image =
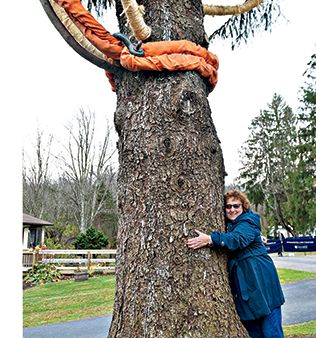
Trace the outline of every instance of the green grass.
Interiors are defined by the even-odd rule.
[[[110,314],[112,313],[114,298],[115,277],[111,275],[106,276],[90,278],[86,281],[75,282],[74,280],[68,280],[36,286],[23,291],[23,317],[24,327],[36,326],[68,321]],[[316,273],[311,273],[300,271],[285,269],[278,269],[278,273],[282,284],[309,278],[316,277]],[[287,335],[303,335],[315,333],[315,322],[310,322],[297,325],[284,327]]]
[[[286,326],[283,327],[285,337],[302,337],[306,336],[311,337],[316,337],[316,321],[309,321],[311,322],[307,322],[299,324],[294,325]]]
[[[301,280],[305,279],[314,278],[316,277],[316,273],[310,272],[301,271],[288,269],[280,268],[281,269],[277,269],[281,284],[284,284]]]
[[[86,281],[75,282],[74,280],[67,280],[53,283],[49,283],[31,288],[23,291],[23,321],[24,327],[36,326],[97,316],[111,314],[113,309],[115,277],[111,275],[100,277],[90,278]]]

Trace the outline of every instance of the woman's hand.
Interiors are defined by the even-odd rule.
[[[194,249],[198,249],[205,246],[212,244],[210,236],[197,230],[194,231],[200,236],[197,237],[188,239],[187,243],[188,247]]]

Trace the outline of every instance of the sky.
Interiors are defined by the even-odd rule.
[[[97,117],[97,127],[101,132],[106,120],[112,130],[112,143],[115,147],[116,136],[114,131],[113,118],[116,102],[115,94],[111,90],[103,71],[85,60],[69,47],[52,25],[43,10],[39,0],[18,1],[19,11],[11,15],[4,15],[1,21],[2,41],[0,70],[2,114],[0,140],[2,161],[0,183],[5,190],[1,197],[1,206],[8,211],[13,204],[21,207],[21,149],[31,147],[36,129],[40,128],[54,135],[57,139],[63,137],[66,125],[81,108],[93,110]],[[225,184],[232,183],[238,174],[238,151],[248,135],[248,128],[253,118],[271,102],[274,93],[280,94],[294,110],[298,107],[298,91],[303,82],[302,75],[312,54],[316,52],[316,19],[316,0],[304,0],[298,1],[280,0],[284,18],[280,18],[272,28],[272,33],[259,33],[246,44],[231,52],[229,42],[217,41],[211,44],[209,50],[217,55],[220,63],[218,84],[209,97],[209,101],[215,126],[221,143],[227,175]],[[207,17],[205,29],[208,35],[216,28],[219,20]],[[105,18],[104,26],[111,32],[118,30],[111,16]],[[7,222],[21,223],[19,213],[8,213]],[[12,241],[20,241],[20,232],[13,233]],[[242,3],[242,1],[228,1],[224,3]],[[14,258],[19,265],[20,255]]]
[[[297,2],[282,0],[281,4],[285,18],[280,18],[272,29],[272,33],[262,32],[245,44],[231,52],[229,42],[217,41],[211,44],[209,50],[217,55],[220,63],[218,84],[214,91],[208,96],[213,118],[222,147],[227,175],[225,184],[232,183],[237,175],[240,166],[238,151],[248,135],[248,128],[252,119],[271,102],[274,93],[280,94],[294,110],[298,105],[297,99],[299,87],[303,84],[303,75],[310,57],[316,48],[316,41],[313,34],[316,30],[316,22],[313,16],[316,11],[316,3],[312,0],[301,0],[297,9]],[[28,0],[33,19],[23,28],[24,35],[28,37],[27,48],[28,52],[23,54],[23,68],[21,74],[24,82],[20,104],[24,112],[21,116],[23,120],[22,143],[26,148],[34,143],[34,132],[38,127],[54,135],[56,139],[64,137],[65,126],[81,108],[89,109],[95,112],[97,117],[97,128],[102,127],[107,122],[112,130],[113,148],[117,137],[114,129],[113,118],[116,102],[116,96],[111,90],[103,71],[85,60],[68,46],[47,18],[38,0]],[[222,19],[215,20],[211,17],[206,18],[205,28],[208,35],[217,27]],[[116,23],[111,12],[105,19],[104,26],[112,32],[117,31]]]
[[[297,8],[297,2],[282,0],[281,4],[285,18],[280,18],[272,29],[272,33],[262,32],[245,44],[231,52],[229,42],[217,41],[211,44],[209,50],[217,55],[220,63],[218,84],[214,91],[208,96],[213,118],[222,147],[227,175],[225,184],[232,183],[237,175],[240,166],[238,151],[248,135],[248,128],[252,119],[271,102],[274,93],[280,94],[294,110],[298,105],[297,99],[299,87],[303,84],[303,75],[310,57],[316,48],[316,41],[313,34],[316,30],[316,22],[313,16],[316,11],[316,3],[312,0],[302,0]],[[21,72],[24,84],[19,95],[22,99],[19,103],[24,112],[21,117],[23,122],[22,143],[26,148],[34,143],[34,132],[38,127],[53,134],[57,139],[64,137],[65,126],[79,110],[80,107],[96,112],[98,127],[107,122],[112,130],[113,148],[117,137],[114,130],[113,118],[116,102],[116,96],[111,90],[103,71],[87,61],[70,48],[48,20],[38,0],[28,0],[33,17],[22,30],[27,37],[27,53],[23,53],[23,68]],[[215,20],[211,17],[206,18],[205,28],[208,35],[217,27],[222,19]],[[112,32],[118,31],[111,12],[105,19],[104,26]]]

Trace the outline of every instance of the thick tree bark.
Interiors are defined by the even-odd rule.
[[[126,72],[116,79],[118,100],[115,121],[119,137],[118,145],[120,166],[118,180],[118,205],[121,214],[118,233],[115,304],[109,338],[162,337],[166,338],[183,337],[205,338],[216,337],[248,337],[236,313],[228,281],[225,252],[207,248],[195,251],[187,248],[186,239],[195,235],[194,229],[209,232],[214,229],[224,231],[223,203],[224,169],[221,148],[212,120],[208,102],[209,86],[196,72],[171,72],[152,73],[146,72],[134,73]],[[200,1],[157,0],[153,1],[142,1],[146,9],[146,21],[152,28],[154,40],[169,40],[187,39],[202,45],[204,37],[202,7]],[[121,30],[126,33],[124,23],[120,17]]]

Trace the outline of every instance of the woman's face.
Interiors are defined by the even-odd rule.
[[[243,211],[242,202],[237,198],[231,197],[226,200],[225,209],[227,218],[232,221],[236,219],[237,217],[243,213]]]

